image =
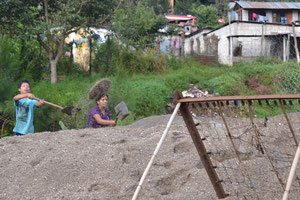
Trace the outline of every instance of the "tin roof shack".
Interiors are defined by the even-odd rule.
[[[241,1],[237,1],[233,9],[238,15],[238,19],[236,20],[245,21],[257,21],[261,22],[280,23],[289,24],[293,21],[295,21],[300,20],[300,3],[294,2],[259,2]]]

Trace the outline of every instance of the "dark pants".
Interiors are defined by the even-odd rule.
[[[14,132],[14,135],[17,136],[22,136],[24,135],[16,132]]]

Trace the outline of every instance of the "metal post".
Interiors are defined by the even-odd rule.
[[[291,124],[284,108],[283,103],[282,105],[282,101],[283,100],[279,99],[280,105],[281,107],[287,122],[290,130],[293,136],[293,138],[295,142],[296,146],[300,145],[299,144],[298,141],[294,132]]]
[[[259,131],[258,131],[256,126],[255,126],[252,113],[251,108],[251,101],[248,101],[249,115],[250,120],[252,125],[254,128],[255,136],[257,144],[257,148],[260,152],[261,151],[262,154],[264,154],[264,151],[259,138]]]
[[[224,116],[223,115],[222,109],[221,108],[220,103],[218,100],[217,102],[219,110],[219,115],[220,115],[222,119],[226,129],[231,143],[233,147],[237,157],[239,161],[240,164],[242,162],[238,151],[233,140],[233,138],[230,131],[227,123]]]
[[[218,176],[207,153],[205,146],[203,143],[199,133],[196,127],[191,114],[189,111],[188,107],[188,103],[183,103],[181,107],[180,106],[180,111],[188,130],[192,138],[194,144],[197,150],[201,160],[213,186],[216,193],[219,199],[226,198],[227,196],[222,185]]]
[[[273,170],[279,182],[283,189],[284,189],[284,184],[281,178],[280,177],[278,172],[273,164],[271,160],[271,158],[268,152],[263,150],[264,148],[261,142],[260,143],[259,135],[259,131],[257,129],[256,125],[255,125],[253,120],[251,108],[251,104],[249,100],[248,102],[249,108],[249,115],[252,125],[254,128],[255,133],[257,141],[257,147],[262,153],[263,155],[265,152],[268,159],[269,160]]]

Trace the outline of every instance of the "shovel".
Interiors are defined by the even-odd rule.
[[[46,104],[61,110],[62,112],[67,114],[70,115],[74,115],[79,111],[82,109],[73,106],[69,106],[64,108],[58,105],[54,104],[50,102],[44,101],[45,103]],[[42,100],[36,97],[35,97],[32,99],[39,101],[40,101]]]
[[[117,106],[116,105],[114,109],[116,113],[117,117],[116,122],[119,120],[117,119],[124,120],[129,114],[127,106],[123,100],[122,102],[120,102]]]

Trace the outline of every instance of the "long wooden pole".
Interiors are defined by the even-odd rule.
[[[230,58],[229,62],[229,65],[232,66],[233,64],[233,40],[231,28],[231,21],[230,12],[228,12],[229,28],[229,47],[230,45],[229,52],[229,60]]]
[[[133,197],[132,200],[136,200],[143,183],[145,178],[146,177],[151,166],[155,157],[159,150],[163,142],[174,119],[178,111],[181,104],[182,103],[177,103],[177,104],[170,119],[164,132],[150,160],[143,174],[137,187]]]
[[[286,45],[286,36],[284,36],[283,39],[283,61],[286,62],[286,48],[287,50]]]
[[[294,38],[294,43],[296,52],[297,62],[299,63],[300,62],[299,53],[298,47],[296,34],[295,31],[295,25],[296,24],[292,23],[293,34]]]
[[[286,187],[282,200],[287,200],[288,198],[289,191],[292,183],[292,181],[294,177],[297,165],[299,160],[300,152],[300,145],[299,145],[296,152],[292,165],[291,170],[289,174],[289,175]]]
[[[265,57],[265,49],[264,46],[265,48],[264,42],[264,38],[265,40],[264,35],[264,23],[262,23],[262,29],[261,44],[261,55],[264,59]]]
[[[289,61],[290,53],[290,34],[288,34],[287,45],[287,61]]]
[[[299,144],[299,143],[297,139],[297,137],[290,122],[290,121],[286,112],[283,104],[281,99],[279,99],[279,101],[280,105],[285,117],[288,124],[288,126],[291,132],[296,145],[297,147]]]

